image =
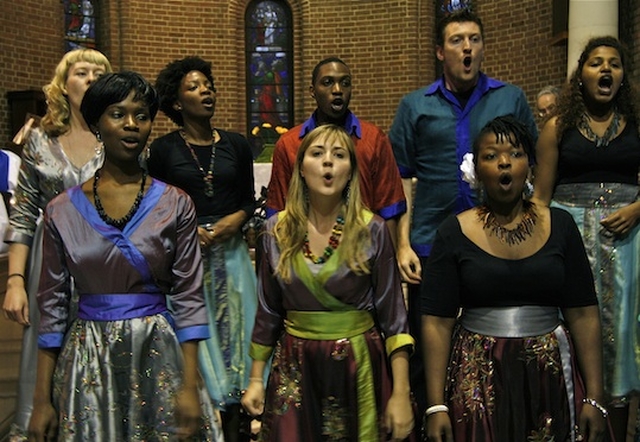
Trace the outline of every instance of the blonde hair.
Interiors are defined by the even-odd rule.
[[[47,109],[45,116],[41,120],[40,125],[47,134],[52,137],[59,136],[65,133],[69,130],[69,123],[71,114],[69,102],[64,92],[69,71],[74,64],[80,62],[86,62],[104,66],[107,73],[112,71],[110,63],[104,54],[96,50],[90,49],[76,49],[66,53],[56,67],[54,75],[51,81],[43,87],[46,99]]]
[[[348,149],[351,165],[351,177],[343,193],[343,210],[344,223],[343,232],[341,237],[339,258],[352,270],[358,274],[368,274],[370,270],[366,257],[366,248],[370,243],[370,233],[364,218],[366,209],[362,202],[354,143],[348,134],[341,127],[334,125],[322,125],[307,134],[302,142],[298,152],[289,188],[284,212],[279,217],[271,233],[274,235],[280,251],[280,259],[274,272],[286,282],[290,282],[293,263],[295,257],[302,249],[307,231],[309,205],[307,195],[307,185],[301,174],[301,166],[307,149],[320,139],[331,145],[337,144]]]

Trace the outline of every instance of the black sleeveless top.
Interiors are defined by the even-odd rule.
[[[576,127],[566,131],[559,144],[558,173],[557,184],[582,183],[620,183],[638,185],[638,173],[640,166],[640,139],[636,125],[628,121],[626,126],[617,138],[613,138],[607,147],[596,148],[594,142],[584,137]]]

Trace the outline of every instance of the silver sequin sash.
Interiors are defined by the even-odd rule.
[[[562,184],[557,186],[554,192],[553,200],[559,203],[567,206],[588,207],[598,206],[607,207],[615,207],[621,205],[627,205],[635,201],[638,197],[639,191],[639,187],[635,185],[616,183],[576,183],[574,184]]]
[[[518,306],[513,307],[470,308],[464,309],[460,320],[463,327],[471,332],[489,336],[509,338],[518,338],[530,336],[539,336],[551,332],[560,324],[559,308],[551,306]]]

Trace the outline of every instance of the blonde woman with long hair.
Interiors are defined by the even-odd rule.
[[[66,53],[56,67],[52,80],[44,88],[47,104],[47,110],[38,127],[30,132],[22,151],[22,161],[15,193],[11,209],[10,224],[4,239],[10,245],[6,294],[3,309],[5,317],[25,326],[23,340],[17,408],[15,424],[12,430],[12,440],[23,440],[31,413],[36,371],[37,330],[39,315],[35,298],[40,274],[42,237],[38,222],[43,209],[51,199],[68,188],[83,182],[93,175],[103,162],[103,154],[100,142],[86,124],[80,112],[81,101],[90,84],[104,74],[111,71],[111,66],[107,58],[98,51],[90,49],[78,49]]]
[[[249,386],[241,402],[251,415],[263,414],[260,440],[319,441],[329,436],[342,440],[377,441],[391,433],[395,440],[406,439],[413,431],[413,421],[408,378],[408,357],[413,348],[413,339],[408,333],[407,318],[392,241],[384,220],[364,207],[361,199],[355,150],[352,140],[342,128],[334,125],[323,125],[310,132],[304,139],[298,152],[285,210],[268,220],[263,238],[264,253],[259,274],[259,305],[253,332],[250,354],[253,359]],[[273,356],[266,392],[263,379],[266,363]]]

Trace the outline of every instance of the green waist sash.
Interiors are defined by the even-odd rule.
[[[371,362],[364,333],[375,325],[372,315],[368,311],[354,310],[346,311],[288,311],[285,323],[285,329],[288,334],[304,339],[315,340],[328,340],[349,339],[356,363],[356,379],[357,385],[359,442],[377,442],[379,438],[377,412]]]
[[[334,340],[353,337],[362,334],[374,326],[373,316],[368,311],[356,310],[350,310],[346,311],[287,311],[287,317],[284,322],[287,333],[300,338],[314,340]]]

